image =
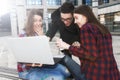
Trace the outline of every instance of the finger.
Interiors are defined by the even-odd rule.
[[[37,65],[40,67],[42,67],[42,64]]]
[[[32,67],[35,67],[35,63],[34,64],[33,62]]]

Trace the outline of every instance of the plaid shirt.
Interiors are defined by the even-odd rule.
[[[69,51],[71,51],[73,54],[74,55],[79,57],[81,64],[81,70],[84,74],[85,73],[87,80],[120,80],[120,76],[117,66],[115,59],[113,55],[112,42],[111,34],[107,34],[103,36],[97,27],[93,26],[92,25],[87,23],[87,24],[84,25],[80,30],[80,36],[81,44],[80,48],[78,48],[74,46],[70,46]]]

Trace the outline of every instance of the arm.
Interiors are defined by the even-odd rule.
[[[46,37],[47,35],[50,39],[51,41],[52,39],[55,35],[58,29],[58,27],[57,22],[52,22],[51,24],[50,22],[49,28],[46,34]]]
[[[98,57],[97,43],[94,35],[91,35],[93,34],[88,32],[90,31],[83,31],[82,39],[81,37],[82,43],[81,42],[80,47],[72,45],[70,45],[62,41],[61,39],[57,40],[57,46],[60,48],[65,49],[69,49],[70,52],[72,52],[72,54],[79,57],[80,58],[86,59],[92,61],[96,60]]]
[[[60,8],[58,8],[58,9],[54,11],[51,15],[52,22],[50,23],[49,28],[46,34],[50,39],[51,40],[55,35],[58,29],[59,24],[58,26],[58,24],[60,19]]]
[[[79,57],[80,58],[87,59],[93,61],[97,59],[98,57],[98,52],[97,45],[97,41],[95,37],[96,36],[92,34],[92,32],[86,30],[82,32],[81,41],[83,43],[81,43],[79,48],[78,48],[74,46],[70,46],[69,48],[69,52],[70,50],[73,54],[74,55]]]

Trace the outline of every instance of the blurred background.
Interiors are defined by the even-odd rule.
[[[60,7],[62,3],[67,2],[65,1],[72,2],[75,6],[76,7],[82,4],[83,4],[91,6],[96,16],[100,21],[102,24],[106,25],[106,26],[111,32],[111,33],[115,34],[119,34],[120,30],[120,0],[0,0],[0,36],[16,36],[20,33],[23,28],[26,21],[27,16],[30,10],[34,8],[37,9],[41,10],[43,12],[44,24],[44,31],[47,31],[49,27],[50,26],[48,26],[51,21],[51,13],[59,7]]]
[[[28,15],[30,10],[34,8],[37,9],[41,10],[41,11],[43,14],[43,18],[44,22],[43,24],[44,32],[45,32],[49,29],[49,25],[51,21],[51,13],[61,6],[64,2],[69,1],[67,2],[72,2],[75,6],[76,7],[83,4],[88,5],[92,8],[95,15],[99,21],[107,27],[112,34],[113,42],[113,49],[114,55],[119,69],[120,71],[120,0],[0,0],[0,80],[16,80],[16,79],[11,78],[11,74],[13,76],[14,73],[14,77],[18,76],[16,72],[16,61],[14,57],[13,52],[6,46],[5,39],[8,37],[17,37],[20,32],[21,34],[22,29],[23,29],[26,22],[26,19]],[[55,52],[59,53],[59,51],[52,43],[51,48],[54,48],[54,52],[57,53]],[[74,60],[79,63],[79,60],[73,56]],[[59,33],[55,36],[59,37]],[[15,69],[15,71],[13,70],[10,69]],[[54,40],[53,38],[53,42],[54,44]],[[10,75],[9,77],[6,76]],[[8,78],[6,79],[5,77],[6,77]]]

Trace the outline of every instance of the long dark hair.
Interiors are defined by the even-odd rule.
[[[29,14],[28,17],[27,22],[24,29],[26,33],[27,36],[34,36],[35,34],[34,33],[33,24],[34,20],[33,19],[34,15],[38,15],[42,17],[43,17],[43,15],[39,9],[32,9]]]
[[[88,21],[87,22],[93,25],[95,26],[93,27],[98,27],[100,31],[103,35],[109,33],[109,30],[103,25],[99,22],[92,11],[92,10],[89,6],[85,5],[82,5],[78,7],[74,10],[74,13],[77,13],[83,15],[87,18]]]

